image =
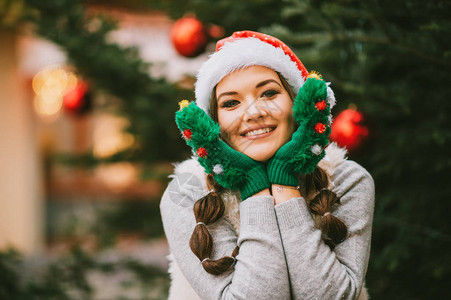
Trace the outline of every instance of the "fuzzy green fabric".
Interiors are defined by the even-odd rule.
[[[258,192],[270,187],[270,185],[264,165],[233,149],[220,139],[220,127],[201,109],[193,102],[187,106],[176,112],[176,123],[187,143],[198,156],[198,160],[207,174],[213,174],[215,179],[221,186],[234,190],[240,190],[242,201]]]
[[[293,133],[291,140],[281,147],[269,161],[267,167],[268,176],[271,183],[290,186],[297,186],[299,181],[297,179],[299,174],[307,174],[313,172],[318,163],[325,155],[324,148],[328,143],[331,129],[329,119],[330,107],[326,100],[327,94],[327,86],[324,80],[313,78],[308,78],[301,88],[295,100],[293,107],[293,116],[298,126],[297,130]],[[324,132],[320,133],[314,130],[317,124],[325,124]],[[314,105],[321,101],[325,101],[325,108],[319,109]]]

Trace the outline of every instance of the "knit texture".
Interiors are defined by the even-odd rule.
[[[299,174],[307,174],[312,172],[316,167],[318,163],[324,156],[324,147],[327,145],[330,132],[330,124],[328,120],[330,113],[330,104],[326,102],[327,94],[327,85],[322,79],[308,78],[300,90],[294,102],[293,109],[293,116],[298,126],[297,130],[293,133],[291,140],[280,148],[269,162],[267,167],[269,179],[271,183],[291,186],[298,186],[297,178]]]

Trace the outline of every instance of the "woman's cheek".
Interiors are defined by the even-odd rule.
[[[234,125],[232,124],[234,123],[230,124],[224,124],[221,126],[220,124],[221,131],[220,135],[222,140],[225,142],[234,149],[236,150],[238,145],[238,140],[239,134],[233,130],[235,129],[231,127]]]
[[[267,107],[269,111],[270,111],[272,116],[278,119],[281,119],[287,116],[287,112],[290,111],[291,113],[292,109],[292,108],[286,104],[284,100],[277,100],[275,101],[268,101],[267,103]]]

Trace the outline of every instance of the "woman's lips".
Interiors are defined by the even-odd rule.
[[[253,128],[248,129],[245,133],[241,134],[241,136],[249,140],[253,140],[258,139],[265,138],[272,134],[276,128],[276,126],[269,126],[267,127],[262,127],[253,129]]]

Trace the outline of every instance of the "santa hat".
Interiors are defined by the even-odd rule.
[[[210,100],[213,89],[224,77],[236,70],[256,65],[267,67],[279,73],[285,78],[296,95],[309,74],[305,67],[299,59],[289,47],[281,41],[269,35],[251,31],[241,31],[233,33],[230,37],[217,41],[216,50],[202,66],[198,72],[195,87],[196,104],[208,114],[210,114]],[[328,97],[334,94],[328,87]],[[333,106],[335,104],[335,100],[330,99],[329,103]]]

